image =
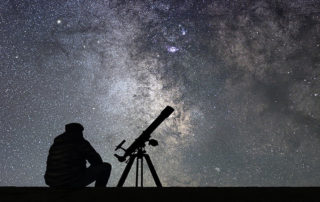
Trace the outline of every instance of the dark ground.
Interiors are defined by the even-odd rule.
[[[167,201],[181,202],[192,201],[291,201],[289,202],[298,201],[304,202],[315,201],[319,201],[320,191],[319,187],[290,188],[286,187],[280,187],[276,188],[266,187],[261,188],[255,187],[239,187],[235,188],[227,187],[220,188],[214,187],[204,187],[200,188],[188,187],[189,188],[181,187],[155,188],[101,188],[99,189],[90,187],[78,189],[53,189],[45,187],[0,187],[0,198],[1,202],[12,201],[22,201],[26,202],[30,201],[34,202],[41,201],[57,201],[61,202],[66,201],[122,201],[130,202],[137,201]]]

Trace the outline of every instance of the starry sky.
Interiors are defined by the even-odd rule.
[[[109,162],[113,165],[109,186],[116,186],[125,166],[114,157],[115,147],[125,138],[125,148],[147,128],[168,104],[176,110],[151,135],[159,141],[159,146],[147,148],[163,186],[320,186],[320,3],[316,0],[269,1],[187,0],[183,1],[149,0],[142,1],[108,0],[91,1],[87,0],[54,1],[34,0],[1,0],[0,13],[0,186],[45,186],[43,177],[49,148],[56,136],[63,133],[65,124],[78,121],[85,127],[84,136],[101,155],[104,161]],[[155,186],[148,170],[145,169],[145,186]],[[126,186],[134,186],[134,171],[126,180]]]

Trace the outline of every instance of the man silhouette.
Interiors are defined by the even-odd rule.
[[[47,167],[45,175],[44,174],[45,183],[51,187],[84,187],[95,181],[95,187],[105,187],[108,181],[111,171],[111,164],[103,162],[101,157],[84,137],[82,132],[84,129],[82,125],[78,123],[70,123],[65,126],[65,132],[54,139],[54,143],[50,148],[47,160]],[[86,161],[90,162],[90,167],[86,168]]]

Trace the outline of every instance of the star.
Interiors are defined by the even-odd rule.
[[[178,51],[180,50],[176,47],[172,46],[171,46],[167,48],[167,51],[173,53],[177,52]]]

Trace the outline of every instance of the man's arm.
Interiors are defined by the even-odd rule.
[[[102,164],[103,162],[101,157],[91,145],[88,141],[85,140],[84,147],[83,145],[82,151],[86,160],[88,160],[91,165],[95,165]]]

